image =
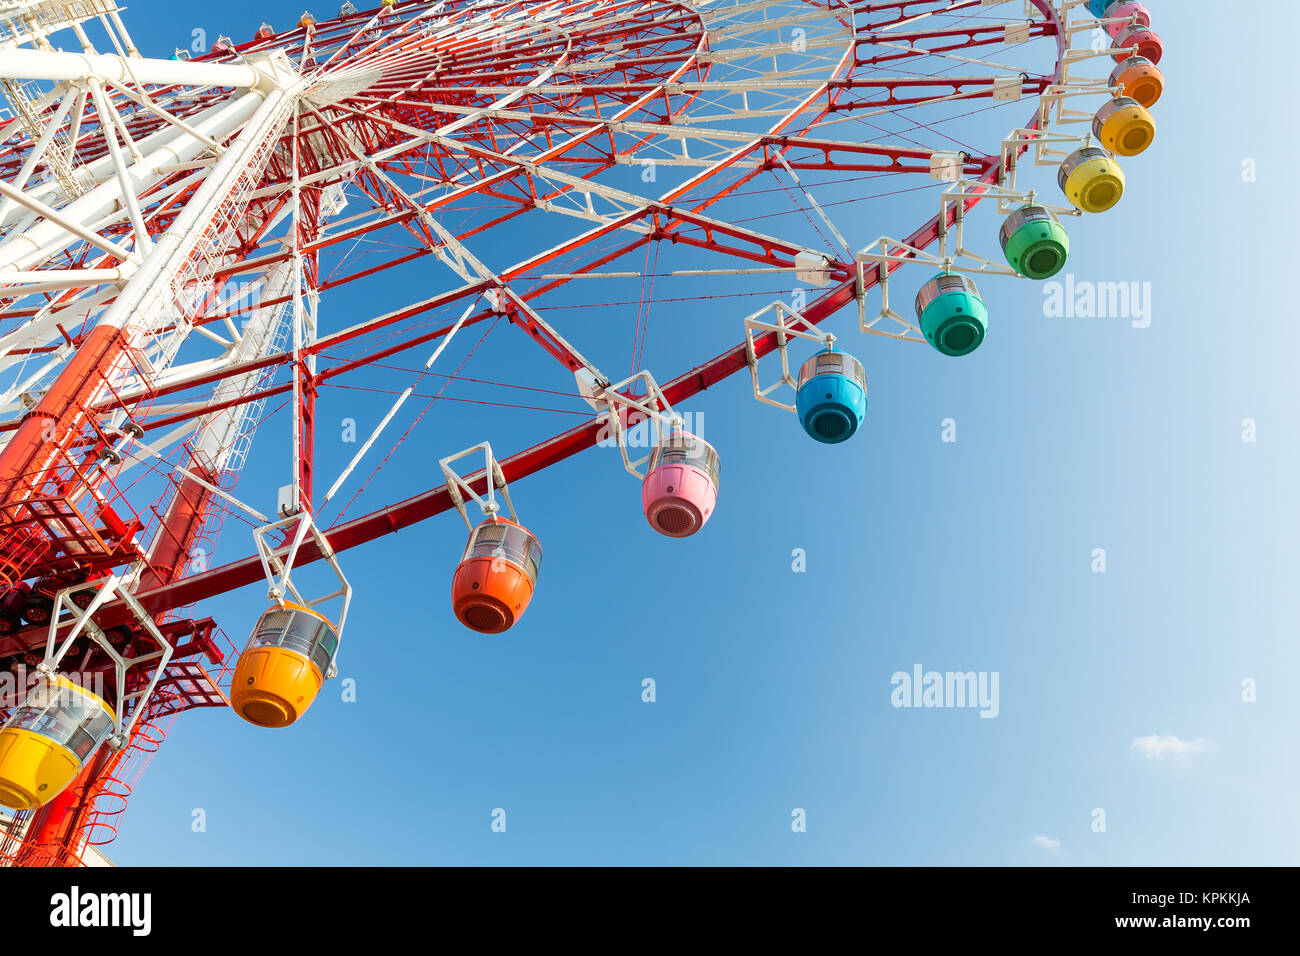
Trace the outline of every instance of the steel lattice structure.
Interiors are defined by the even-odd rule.
[[[267,577],[278,601],[290,594],[289,572],[441,513],[592,446],[623,408],[622,426],[680,403],[733,373],[757,367],[842,310],[876,339],[925,345],[918,322],[866,304],[874,288],[938,243],[941,272],[1017,276],[964,248],[961,226],[983,198],[1008,211],[1036,194],[1015,182],[1022,156],[1049,166],[1092,135],[1078,97],[1112,98],[1123,89],[1085,67],[1120,59],[1093,37],[1144,23],[1132,10],[1098,21],[1087,0],[445,0],[340,10],[338,17],[216,44],[204,55],[151,58],[137,51],[111,0],[6,0],[0,6],[0,82],[10,107],[0,133],[0,672],[101,674],[112,725],[71,786],[44,805],[19,813],[0,858],[29,865],[78,863],[84,845],[110,840],[135,778],[176,712],[225,703],[234,650],[215,623],[191,610],[196,603]],[[367,490],[356,518],[331,513],[395,436],[385,429],[442,356],[471,355],[481,345],[544,364],[536,385],[510,380],[492,386],[567,394],[581,423],[535,442],[471,476],[391,500]],[[330,390],[392,372],[409,355],[394,406],[340,474],[317,472],[316,421]],[[724,304],[717,331],[657,349],[655,379],[644,374],[650,303],[731,295],[801,283],[806,302],[777,308],[776,325]],[[235,493],[259,423],[277,405],[291,417],[291,444],[283,453],[287,490],[275,509]],[[417,300],[363,319],[330,313],[332,289],[390,281],[388,275],[419,276]],[[585,295],[631,329],[632,377],[608,372],[611,350],[565,317]],[[211,568],[201,561],[230,517],[259,527],[259,550]],[[870,236],[841,228],[829,186],[851,199],[854,219],[873,216]],[[845,238],[896,234],[857,252]],[[232,284],[256,293],[231,307]]]

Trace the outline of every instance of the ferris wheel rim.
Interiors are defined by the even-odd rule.
[[[213,580],[232,580],[250,565],[246,557],[140,594],[151,610],[171,609],[244,586],[257,577],[218,588],[205,590]],[[503,465],[519,478],[563,460],[590,446],[599,424],[585,423],[559,433],[503,459]],[[731,348],[673,379],[664,389],[675,399],[686,398],[743,368],[743,344]],[[445,486],[383,506],[345,523],[341,520],[327,529],[329,534],[350,534],[356,528],[372,528],[392,513],[445,492]],[[818,324],[853,299],[856,278],[850,278],[813,299],[808,312]],[[1030,0],[1043,16],[1044,35],[1056,35],[1057,58],[1050,79],[1060,78],[1066,41],[1052,0]],[[934,241],[938,216],[925,221],[913,235],[914,245],[927,246]],[[797,104],[769,128],[769,136],[774,136],[803,113]],[[838,76],[852,61],[850,44],[830,76]],[[717,166],[708,167],[674,192],[679,195],[689,191],[689,185],[715,171]],[[1001,166],[987,163],[982,170],[981,181],[986,183],[996,176]],[[812,130],[826,113],[824,109],[802,126],[801,131]],[[759,351],[766,353],[772,346],[772,335],[762,339]],[[445,505],[423,514],[419,521],[445,510]],[[280,36],[306,35],[306,29],[298,28]],[[844,90],[825,88],[832,98],[842,96]],[[705,205],[717,201],[717,195],[705,198]],[[678,75],[689,66],[683,64],[673,75]],[[364,538],[365,542],[380,535],[376,533]],[[678,8],[691,9],[684,4],[674,3]],[[846,10],[852,11],[852,5],[845,3]],[[808,98],[819,95],[820,89]]]
[[[255,558],[242,558],[139,595],[151,610],[169,609],[238,589],[256,578],[211,589],[212,580],[232,580],[243,574]],[[538,442],[502,460],[503,466],[516,477],[524,477],[567,458],[591,446],[599,423],[583,423]],[[745,347],[743,342],[670,380],[663,390],[673,399],[687,398],[745,367],[741,359]],[[393,511],[407,510],[447,490],[441,487],[379,507],[347,522],[337,522],[325,531],[331,535],[349,537],[360,528],[372,528]],[[823,321],[855,298],[855,278],[850,278],[813,299],[806,311],[815,323]],[[1045,33],[1057,35],[1057,59],[1051,78],[1060,78],[1065,40],[1052,0],[1030,0],[1043,16]],[[275,40],[308,33],[302,26],[271,39],[255,40],[228,53],[207,56],[205,60],[237,55],[244,48],[273,46]],[[928,246],[934,241],[938,216],[926,221],[916,231],[909,245]],[[776,135],[804,112],[796,105],[770,127],[770,135]],[[853,63],[849,51],[845,51],[831,76],[839,75]],[[1001,164],[994,164],[983,171],[982,183],[995,179]],[[800,131],[814,130],[824,112],[811,117]],[[763,337],[759,350],[764,354],[772,348],[772,336]],[[447,509],[445,504],[421,516],[420,521]],[[354,544],[378,538],[378,533],[368,533]],[[675,193],[686,193],[693,177]],[[831,91],[832,99],[842,95],[842,89]],[[681,65],[673,75],[679,75],[689,65]],[[713,168],[706,168],[698,177],[704,177]],[[688,10],[685,4],[671,4]],[[844,4],[852,12],[852,5]]]
[[[444,484],[323,529],[334,551],[349,550],[452,509],[452,501]],[[256,555],[232,561],[138,596],[143,606],[158,611],[188,604],[247,586],[262,577]],[[509,481],[520,480],[592,447],[602,426],[598,417],[592,421],[577,425],[505,457],[499,462]],[[664,396],[673,402],[689,398],[746,368],[744,341],[663,384]],[[859,289],[856,275],[814,298],[803,314],[817,325],[857,298]],[[1052,76],[1053,81],[1060,78],[1066,41],[1052,0],[1030,0],[1051,26],[1057,41],[1057,57]],[[923,250],[937,240],[940,216],[928,218],[905,242]],[[1002,168],[1001,160],[984,171],[979,181],[986,185],[995,181]],[[775,335],[771,332],[756,342],[760,356],[775,348]],[[318,560],[323,556],[309,548],[299,554],[302,562]],[[863,295],[878,281],[874,272],[865,273]],[[1025,129],[1037,130],[1039,117],[1036,110]],[[1029,149],[1028,143],[1017,146],[1017,158]],[[419,517],[394,517],[398,513],[417,512]],[[972,207],[981,200],[977,197],[966,204]],[[947,224],[952,224],[953,209]]]

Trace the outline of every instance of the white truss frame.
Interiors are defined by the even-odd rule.
[[[1082,217],[1083,213],[1075,207],[1049,204],[1038,198],[1036,191],[1021,192],[1010,188],[961,179],[953,188],[942,195],[940,205],[938,254],[934,257],[937,261],[953,263],[964,260],[979,264],[957,269],[974,274],[986,274],[1024,278],[1023,274],[1011,268],[1003,261],[992,260],[967,248],[964,243],[965,223],[968,212],[965,203],[971,199],[997,199],[997,214],[1010,215],[1018,205],[1036,205],[1059,215]],[[954,220],[952,228],[947,225],[950,209]],[[889,244],[902,245],[894,240],[888,240]]]
[[[780,300],[770,303],[744,319],[747,364],[749,368],[754,396],[760,402],[792,412],[797,411],[794,404],[781,402],[770,397],[771,393],[784,386],[797,389],[797,380],[791,371],[788,350],[790,339],[803,339],[820,343],[825,348],[832,348],[837,337],[808,321],[801,313]],[[776,348],[781,362],[781,377],[768,387],[761,387],[759,379],[759,362],[754,341],[755,332],[762,334],[775,333]],[[761,321],[759,317],[775,310],[776,322]]]
[[[891,308],[889,296],[889,282],[893,269],[903,265],[924,264],[943,273],[960,273],[973,276],[988,275],[1019,277],[1019,273],[1007,267],[1000,267],[978,255],[967,253],[963,256],[980,265],[965,265],[953,256],[941,256],[888,237],[880,237],[856,254],[859,288],[864,288],[867,268],[876,269],[881,296],[881,310],[869,320],[864,297],[859,295],[860,330],[912,341],[925,342],[918,326]],[[903,333],[893,333],[875,328],[882,320],[891,320],[906,329]],[[920,338],[908,336],[909,331]]]
[[[281,606],[290,598],[299,605],[313,609],[337,599],[342,599],[336,623],[330,620],[341,643],[352,594],[352,588],[341,567],[336,553],[307,510],[254,529],[254,540],[268,586],[267,597]],[[340,585],[337,589],[313,598],[307,598],[293,581],[291,576],[298,553],[309,536],[312,540]],[[332,665],[327,679],[334,676],[336,670]]]
[[[475,503],[486,518],[495,517],[501,508],[496,499],[496,492],[500,491],[511,520],[518,521],[506,480],[489,442],[485,441],[439,460],[439,467],[445,478],[447,490],[457,511],[471,532],[475,526],[467,513],[466,496]],[[484,468],[463,478],[451,467],[453,463],[482,451],[485,458]],[[486,478],[486,492],[482,496],[473,490],[472,484],[481,478]]]
[[[51,678],[58,675],[62,662],[76,640],[83,634],[103,651],[113,662],[116,688],[114,733],[106,740],[114,751],[124,746],[174,653],[174,648],[162,634],[149,613],[141,606],[132,593],[145,566],[138,562],[127,574],[112,573],[102,581],[88,605],[82,610],[70,597],[75,592],[84,592],[87,588],[83,583],[63,589],[56,594],[51,612],[45,657],[36,669]],[[94,612],[114,597],[121,599],[137,624],[146,631],[160,648],[155,652],[128,658],[118,653],[93,618]],[[126,673],[139,665],[151,665],[150,677],[144,689],[127,693]],[[68,629],[61,642],[58,633],[66,625]],[[127,703],[136,702],[127,718]],[[62,618],[65,611],[70,613],[71,619]]]
[[[625,470],[638,479],[645,478],[641,468],[649,459],[651,453],[634,460],[629,457],[627,439],[628,428],[625,419],[632,412],[637,412],[648,422],[647,426],[661,432],[666,429],[669,434],[684,428],[684,418],[676,411],[663,393],[651,372],[644,369],[616,384],[598,385],[584,391],[592,403],[603,408],[603,418],[620,451]],[[638,383],[644,391],[644,396],[634,397],[626,393]],[[652,448],[657,443],[649,442]]]

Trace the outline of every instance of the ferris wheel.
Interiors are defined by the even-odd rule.
[[[1069,218],[1111,210],[1126,187],[1121,162],[1152,144],[1163,47],[1143,3],[1057,0],[452,0],[341,7],[331,20],[305,13],[285,32],[267,23],[202,50],[151,58],[137,50],[112,0],[3,0],[0,12],[0,366],[0,674],[12,675],[0,740],[0,804],[18,811],[0,839],[0,862],[33,865],[78,864],[88,845],[109,841],[137,777],[177,712],[220,705],[265,728],[298,722],[336,668],[351,598],[346,551],[449,509],[470,529],[452,578],[452,611],[471,632],[502,633],[524,615],[537,587],[543,549],[511,497],[511,484],[600,442],[622,452],[609,481],[637,480],[649,532],[680,538],[700,532],[719,503],[720,452],[690,428],[682,404],[728,375],[749,372],[758,416],[790,415],[812,440],[832,445],[850,439],[866,416],[869,369],[896,348],[928,348],[940,364],[969,354],[998,333],[991,286],[1054,276],[1067,262]],[[437,398],[475,403],[484,431],[467,449],[427,442],[442,475],[438,487],[371,483]],[[351,387],[382,395],[383,408],[345,463],[323,467],[315,432],[332,397]],[[241,654],[195,603],[264,579],[270,599]],[[403,304],[364,316],[330,309],[341,287],[409,292]],[[269,492],[237,485],[252,448],[260,461],[283,460],[284,487]],[[493,445],[494,422],[523,420],[547,400],[527,447]],[[694,303],[711,321],[651,337],[650,317]],[[287,448],[255,440],[260,423],[287,418]],[[206,565],[220,531],[235,560]],[[471,383],[476,397],[444,396],[447,386]]]

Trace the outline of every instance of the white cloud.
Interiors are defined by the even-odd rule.
[[[1153,734],[1148,736],[1133,738],[1130,750],[1150,759],[1157,760],[1170,756],[1186,756],[1204,751],[1208,745],[1208,741],[1204,739],[1189,740],[1185,741],[1172,734],[1159,735]]]
[[[1035,835],[1030,842],[1048,852],[1054,853],[1059,851],[1061,846],[1060,840],[1056,838],[1052,838],[1042,835]]]

